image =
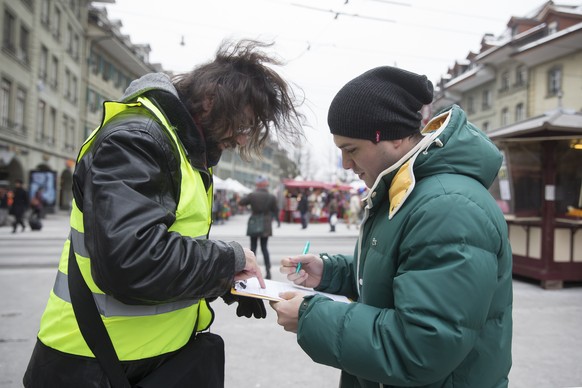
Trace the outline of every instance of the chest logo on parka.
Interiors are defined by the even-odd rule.
[[[372,242],[372,246],[376,246],[378,242],[375,237],[374,239],[373,237]]]

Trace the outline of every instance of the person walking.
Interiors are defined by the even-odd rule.
[[[224,347],[215,337],[212,343],[198,341],[198,333],[209,328],[215,316],[209,304],[221,296],[226,303],[238,303],[236,313],[240,316],[262,318],[266,316],[264,303],[255,299],[233,296],[230,292],[233,282],[255,277],[264,288],[264,281],[254,254],[239,243],[209,239],[212,220],[213,170],[225,149],[236,149],[244,160],[261,153],[266,140],[275,133],[278,138],[294,142],[303,136],[299,106],[289,85],[273,68],[280,63],[264,51],[272,45],[252,40],[233,41],[225,41],[218,49],[215,58],[173,78],[163,73],[148,74],[132,82],[119,101],[104,102],[103,122],[81,146],[73,177],[73,200],[70,235],[64,246],[55,283],[40,322],[38,338],[23,380],[24,387],[110,387],[117,375],[101,365],[113,364],[125,380],[124,386],[136,386],[143,378],[162,375],[165,387],[176,372],[185,373],[180,387],[221,387],[224,383]],[[97,317],[88,321],[77,302],[88,294]],[[100,341],[86,325],[96,321],[95,326],[103,328],[105,341]],[[111,358],[94,355],[104,347],[111,350]]]
[[[338,202],[337,197],[335,193],[330,193],[330,196],[328,204],[329,224],[330,228],[330,232],[334,232],[336,231],[336,227],[338,220]]]
[[[433,100],[433,85],[425,76],[394,67],[384,66],[369,70],[344,85],[334,98],[328,112],[328,123],[336,145],[341,150],[343,167],[356,173],[371,190],[365,201],[365,213],[354,254],[307,254],[283,259],[280,271],[296,284],[350,297],[354,303],[335,302],[321,295],[306,296],[299,292],[283,293],[284,302],[270,302],[278,317],[277,321],[285,330],[296,333],[298,344],[316,362],[341,369],[340,387],[507,387],[511,362],[512,324],[512,255],[506,222],[500,209],[488,190],[501,167],[502,155],[486,134],[469,122],[463,110],[456,105],[437,113],[421,132],[421,108]]]
[[[350,225],[355,225],[356,229],[359,229],[360,224],[361,202],[362,200],[358,193],[356,189],[351,189],[350,191],[349,208],[349,212],[347,224],[348,229],[350,229]]]
[[[278,218],[279,211],[276,197],[268,191],[269,182],[267,178],[263,176],[259,176],[256,181],[256,190],[239,200],[239,205],[244,206],[250,206],[251,212],[248,222],[246,235],[250,237],[250,249],[256,256],[258,240],[260,241],[261,251],[263,256],[266,274],[265,279],[271,279],[271,274],[270,270],[271,266],[268,248],[268,241],[270,236],[272,236],[272,224],[275,219],[280,227],[280,221]]]
[[[25,225],[24,218],[25,214],[29,207],[29,198],[28,191],[24,189],[22,180],[16,179],[14,183],[12,202],[9,212],[14,218],[12,225],[13,228],[12,233],[16,233],[18,225],[20,225],[23,232],[25,229]]]
[[[301,221],[302,229],[306,229],[308,227],[309,221],[309,206],[308,193],[303,191],[299,193],[298,200],[298,206],[297,208],[300,213],[300,217]]]

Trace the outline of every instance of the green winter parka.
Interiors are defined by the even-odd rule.
[[[502,155],[484,133],[468,122],[465,113],[456,105],[450,110],[434,118],[423,131],[424,139],[398,163],[385,171],[370,190],[359,239],[353,256],[320,254],[324,261],[323,278],[318,290],[345,295],[358,301],[350,304],[334,302],[322,296],[307,297],[301,307],[297,338],[301,347],[313,360],[342,370],[340,387],[349,387],[507,387],[511,360],[512,320],[512,257],[505,220],[497,204],[488,191],[500,168]]]

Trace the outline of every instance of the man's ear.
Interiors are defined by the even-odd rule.
[[[392,140],[389,142],[393,144],[392,145],[394,149],[398,149],[404,145],[405,141],[405,139],[395,139],[397,140]]]

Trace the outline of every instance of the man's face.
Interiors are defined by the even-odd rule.
[[[382,141],[378,143],[374,143],[369,140],[351,138],[338,135],[333,135],[334,142],[341,151],[342,155],[342,167],[347,170],[351,169],[356,174],[363,180],[368,188],[372,187],[380,173],[398,161],[409,150],[404,146],[405,140]]]
[[[211,136],[207,138],[206,142],[207,158],[208,165],[212,167],[218,164],[224,150],[229,149],[235,149],[238,145],[243,146],[247,143],[248,134],[239,134],[235,135],[231,130],[228,135],[223,138],[219,139],[213,139]]]
[[[226,131],[221,131],[222,135],[219,139],[218,136],[214,136],[214,132],[207,133],[206,135],[207,157],[209,166],[215,166],[219,161],[224,150],[229,149],[234,149],[238,146],[242,146],[246,145],[252,129],[253,125],[252,123],[254,119],[253,113],[251,108],[247,107],[244,112],[248,120],[243,123],[237,129],[231,128]]]

